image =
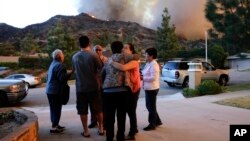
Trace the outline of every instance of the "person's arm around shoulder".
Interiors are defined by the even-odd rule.
[[[136,68],[137,64],[138,66],[138,61],[133,60],[125,64],[121,64],[117,62],[112,61],[111,64],[111,65],[117,69],[124,71],[130,70]]]
[[[140,55],[138,54],[124,54],[125,62],[128,62],[132,60],[137,60],[137,62],[140,58]]]

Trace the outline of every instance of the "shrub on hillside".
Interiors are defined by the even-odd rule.
[[[221,93],[222,91],[222,87],[217,83],[213,80],[206,80],[204,81],[199,85],[197,89],[198,89],[201,95],[216,94]]]

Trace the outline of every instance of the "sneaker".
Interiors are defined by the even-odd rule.
[[[145,131],[155,130],[155,126],[149,125],[142,130],[146,130]]]
[[[93,128],[97,127],[97,123],[96,122],[92,122],[92,123],[88,125],[88,128]]]
[[[135,131],[135,135],[136,134],[139,132],[137,128]]]
[[[156,128],[158,126],[160,126],[164,123],[160,122],[156,124]]]
[[[52,128],[50,131],[50,133],[62,133],[63,131],[63,129],[56,128]]]
[[[129,132],[128,136],[132,136],[131,137],[136,135],[139,131],[137,129],[134,131],[129,131]]]
[[[124,138],[126,139],[124,140],[135,140],[135,136],[128,136]]]
[[[61,129],[65,129],[66,127],[58,125],[56,128]]]

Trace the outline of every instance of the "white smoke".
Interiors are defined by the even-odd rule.
[[[206,20],[204,12],[206,0],[80,0],[78,5],[79,7],[79,12],[87,13],[101,19],[108,20],[116,20],[136,22],[146,27],[150,28],[155,29],[161,25],[162,19],[163,9],[167,6],[171,19],[171,24],[175,24],[177,34],[182,35],[189,39],[197,39],[204,38],[204,32],[211,27],[211,24]]]

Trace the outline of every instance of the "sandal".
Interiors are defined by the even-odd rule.
[[[98,130],[98,134],[101,136],[103,136],[105,134],[103,130],[102,132]]]
[[[86,134],[86,136],[83,131],[81,134],[81,135],[86,138],[89,138],[90,136],[90,134]]]
[[[50,133],[62,133],[64,131],[62,129],[54,128],[53,127],[50,131]]]

